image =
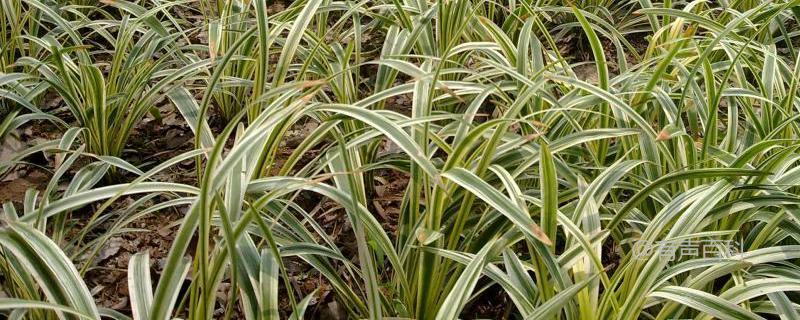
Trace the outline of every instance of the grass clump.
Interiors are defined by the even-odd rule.
[[[73,116],[61,138],[23,152],[0,168],[10,168],[33,153],[57,154],[52,179],[44,192],[28,191],[19,207],[7,203],[0,233],[2,284],[9,297],[0,301],[0,308],[19,318],[211,319],[216,317],[258,319],[320,317],[449,319],[481,317],[521,319],[655,319],[690,318],[752,319],[797,317],[798,211],[800,184],[798,75],[797,24],[800,1],[664,1],[592,1],[577,3],[566,1],[297,1],[279,8],[256,1],[170,1],[146,4],[115,0],[95,9],[32,1],[20,8],[40,13],[35,29],[29,19],[3,20],[8,30],[24,30],[9,43],[41,48],[36,54],[12,53],[19,68],[0,75],[3,101],[16,109],[0,129],[23,126],[13,118],[30,114],[53,117],[33,105],[44,92],[56,93]],[[184,208],[178,229],[157,275],[147,250],[132,256],[127,267],[129,305],[118,310],[99,308],[84,279],[108,240],[142,215],[156,215],[169,208]],[[131,131],[164,100],[172,103],[195,138],[193,147],[156,164],[132,164],[123,157]],[[168,169],[191,161],[196,180],[172,182],[164,178]],[[101,179],[117,169],[132,173],[132,181],[104,186]],[[299,278],[311,275],[322,280],[314,290],[296,290]],[[79,212],[88,212],[88,222],[76,233],[69,231]],[[347,225],[343,232],[329,229],[330,218]]]

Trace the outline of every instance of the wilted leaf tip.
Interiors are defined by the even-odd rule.
[[[530,225],[530,228],[534,236],[543,243],[548,246],[552,246],[554,244],[553,243],[540,227],[534,223]]]
[[[670,137],[669,131],[668,133],[666,129],[662,130],[661,130],[656,138],[656,141],[664,141],[669,139]]]
[[[323,79],[317,79],[319,80],[314,80],[304,81],[298,84],[298,88],[303,89],[320,85],[323,85],[327,83],[327,81]]]

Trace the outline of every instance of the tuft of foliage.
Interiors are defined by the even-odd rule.
[[[33,104],[44,91],[56,92],[75,118],[61,138],[24,151],[0,166],[4,170],[34,153],[45,152],[59,158],[46,191],[29,190],[20,208],[4,204],[0,237],[0,271],[5,297],[0,306],[13,319],[214,319],[221,307],[226,319],[241,315],[248,319],[305,318],[318,295],[296,292],[287,261],[301,261],[323,279],[349,318],[453,319],[478,317],[475,306],[500,295],[506,307],[499,316],[516,319],[731,319],[798,318],[800,238],[800,128],[798,29],[800,0],[760,1],[448,1],[297,1],[278,12],[262,1],[199,1],[159,1],[147,4],[110,0],[99,8],[28,0],[5,19],[3,40],[21,49],[0,57],[23,67],[0,74],[0,99],[16,108],[0,125],[0,135],[24,124],[18,117],[47,114]],[[138,218],[176,207],[187,207],[161,273],[154,276],[147,251],[132,256],[128,269],[130,314],[98,307],[83,278],[107,240]],[[141,169],[121,158],[129,136],[141,119],[166,97],[180,112],[195,135],[195,148],[153,167]],[[160,172],[193,158],[198,176],[197,184],[157,181]],[[209,43],[199,46],[174,12],[202,11]],[[353,246],[347,249],[319,223],[327,213],[341,213]],[[398,181],[396,216],[388,217],[378,208],[381,191]],[[105,186],[98,182],[116,169],[132,173],[133,181]],[[89,210],[90,218],[74,236],[70,222],[77,210]],[[307,128],[301,142],[286,147],[295,128]],[[582,41],[577,54],[561,47],[576,38]],[[226,121],[212,130],[211,118]],[[222,304],[223,284],[231,288]]]

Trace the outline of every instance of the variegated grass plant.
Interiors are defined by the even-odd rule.
[[[37,1],[29,1],[26,5],[39,11],[42,16],[42,29],[48,31],[35,37],[27,37],[32,44],[47,51],[47,55],[21,57],[16,63],[30,67],[45,86],[57,93],[83,130],[81,136],[86,146],[86,151],[96,155],[117,157],[121,155],[132,132],[141,119],[149,113],[159,116],[158,103],[190,77],[206,68],[210,62],[184,52],[185,48],[175,44],[180,35],[175,28],[168,28],[155,19],[159,10],[164,10],[164,4],[149,11],[132,3],[118,5],[122,17],[118,20],[109,12],[95,9],[92,13],[108,19],[92,19],[68,5],[59,7]]]
[[[93,216],[125,223],[138,216],[181,204],[189,206],[161,274],[153,278],[147,253],[136,254],[128,267],[132,319],[212,319],[218,307],[231,319],[240,310],[247,319],[302,318],[317,292],[299,294],[293,290],[286,259],[300,259],[323,277],[350,318],[452,319],[475,316],[471,307],[501,292],[509,301],[505,316],[516,319],[732,319],[797,318],[798,265],[800,160],[797,92],[800,65],[794,45],[800,1],[631,2],[648,33],[648,48],[636,53],[621,31],[587,8],[562,3],[453,1],[413,1],[369,2],[309,0],[296,2],[285,12],[269,15],[263,2],[233,1],[222,18],[209,23],[220,30],[211,67],[202,99],[196,102],[184,87],[171,95],[196,135],[197,148],[144,173],[118,158],[104,157],[92,166],[125,168],[141,177],[129,183],[97,188],[81,182],[63,192],[29,193],[21,211],[7,204],[1,237],[4,285],[11,297],[0,301],[17,318],[129,318],[121,313],[97,308],[81,277],[86,265],[76,265],[75,252],[99,250],[107,233],[90,242],[64,237],[68,213],[92,203],[103,204]],[[385,170],[408,176],[394,232],[385,229],[372,204]],[[356,242],[355,255],[347,255],[318,222],[323,212],[298,200],[308,193],[342,211]],[[154,171],[195,156],[200,174],[197,187],[150,180]],[[577,22],[560,27],[587,39],[591,61],[571,61],[558,50],[557,16]],[[170,200],[120,213],[105,210],[115,198],[136,194],[148,197],[166,194]],[[277,152],[289,129],[309,121],[317,124],[286,157]],[[712,243],[715,255],[689,254],[674,243]],[[206,121],[216,105],[230,122],[222,131],[212,131]],[[65,140],[53,142],[50,149],[77,157],[91,156]],[[410,111],[395,112],[389,102],[398,95],[411,97]],[[224,282],[232,286],[224,306],[216,300]],[[593,67],[591,78],[574,70],[587,62]],[[657,251],[641,253],[637,248],[660,243]],[[615,47],[616,57],[606,55],[607,44]],[[163,17],[142,12],[130,18]],[[739,251],[718,245],[735,241]],[[610,70],[610,59],[618,60],[619,68]],[[381,41],[370,47],[366,35]],[[73,179],[95,177],[87,172]]]

